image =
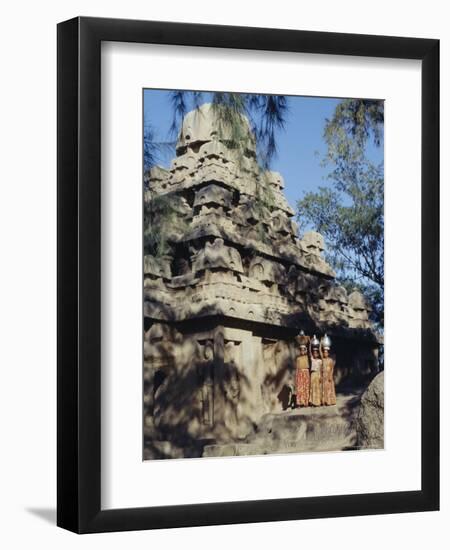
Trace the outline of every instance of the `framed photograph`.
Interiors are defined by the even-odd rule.
[[[81,17],[58,24],[58,526],[80,533],[439,510],[439,40]]]

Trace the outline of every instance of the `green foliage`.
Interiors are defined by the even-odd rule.
[[[301,229],[312,228],[323,234],[328,248],[327,259],[337,272],[339,281],[349,289],[358,288],[372,301],[373,309],[372,318],[381,327],[383,326],[384,272],[384,173],[383,164],[376,166],[367,160],[366,151],[368,140],[372,138],[376,145],[380,145],[383,138],[383,102],[356,100],[343,100],[336,108],[333,118],[327,122],[324,132],[324,138],[327,144],[327,153],[323,163],[331,168],[329,176],[331,187],[320,187],[317,192],[307,193],[297,204],[297,215]]]
[[[166,153],[171,153],[175,151],[175,141],[157,141],[155,131],[152,125],[149,121],[144,121],[143,150],[143,158],[144,172],[147,172],[151,168],[159,163]]]
[[[226,92],[212,92],[212,102],[223,128],[231,131],[232,138],[229,147],[238,149],[244,155],[249,148],[249,139],[251,139],[242,123],[242,115],[246,116],[250,122],[251,130],[255,134],[258,156],[258,162],[264,171],[268,169],[277,152],[276,143],[276,133],[284,128],[288,111],[288,99],[284,96],[256,94],[246,94]],[[196,109],[205,99],[206,92],[172,91],[170,95],[173,112],[173,117],[171,129],[174,134],[178,131],[183,118],[190,108]]]
[[[218,121],[218,137],[220,141],[223,141],[228,148],[234,150],[238,161],[244,158],[251,151],[253,144],[252,138],[248,131],[248,128],[243,117],[243,101],[239,94],[227,94],[217,93],[213,95],[212,109]]]
[[[337,105],[333,118],[327,121],[324,133],[324,137],[329,147],[328,155],[331,160],[337,160],[338,156],[349,159],[352,155],[361,156],[363,153],[368,140],[371,136],[374,142],[378,147],[381,143],[383,138],[384,118],[384,102],[377,100],[346,99],[342,101]]]
[[[157,161],[157,151],[155,145],[155,139],[153,127],[148,122],[144,125],[143,148],[143,156],[144,170],[147,170],[156,165]]]
[[[169,195],[155,195],[151,199],[144,201],[144,253],[152,255],[156,257],[161,257],[170,253],[171,249],[169,241],[180,231],[186,231],[188,227],[179,214],[182,207],[180,197]]]
[[[234,150],[237,163],[243,162],[245,157],[252,157],[256,145],[260,184],[257,188],[254,206],[260,215],[260,220],[264,221],[268,211],[274,205],[274,196],[264,174],[276,154],[276,132],[284,128],[287,109],[287,99],[283,96],[262,95],[221,92],[213,92],[212,97],[212,105],[219,123],[219,137],[230,149]],[[160,256],[168,253],[170,249],[168,238],[176,224],[177,216],[176,206],[163,197],[156,197],[146,205],[144,215],[144,245],[147,253]],[[205,99],[205,92],[174,91],[169,93],[173,114],[171,132],[174,137],[179,130],[183,118],[189,110],[198,108]],[[154,129],[147,121],[144,127],[144,170],[147,171],[157,164],[162,155],[170,149],[175,154],[175,141],[156,142]],[[263,239],[268,238],[260,222],[258,229]],[[243,117],[249,120],[251,133]],[[188,227],[178,226],[180,230]]]

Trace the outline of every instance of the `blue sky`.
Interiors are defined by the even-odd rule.
[[[271,168],[281,173],[285,181],[285,194],[290,204],[294,209],[297,200],[303,196],[304,192],[315,191],[319,186],[328,187],[327,177],[329,170],[319,164],[326,151],[323,134],[326,119],[332,117],[334,110],[340,99],[296,96],[290,96],[288,100],[289,108],[285,129],[278,132],[277,136],[278,156],[272,161]],[[155,132],[157,141],[165,141],[173,139],[168,136],[173,116],[168,90],[147,90],[144,93],[144,120],[150,123]],[[376,163],[383,160],[383,147],[377,148],[370,143],[367,153],[368,158]],[[168,168],[173,154],[161,158],[159,164]]]

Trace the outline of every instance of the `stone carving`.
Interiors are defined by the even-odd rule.
[[[180,217],[192,217],[192,211],[185,197],[179,195],[178,200],[174,201],[171,205],[173,209],[178,215]]]
[[[217,140],[212,141],[208,141],[201,146],[199,150],[199,157],[200,161],[205,163],[212,160],[221,161],[217,163],[218,166],[222,163],[234,162],[230,157],[224,144]]]
[[[322,285],[321,290],[322,297],[319,300],[319,304],[321,315],[321,319],[332,324],[342,323],[340,324],[348,325],[349,318],[348,307],[348,300],[347,293],[344,287],[332,285]]]
[[[215,207],[220,206],[229,211],[231,204],[232,192],[221,186],[214,184],[210,184],[198,190],[196,193],[194,201],[194,208],[206,205]]]
[[[309,231],[303,235],[302,242],[307,251],[312,254],[320,256],[325,248],[323,236],[319,233],[314,231]]]
[[[199,383],[201,387],[201,404],[202,420],[205,425],[212,426],[214,422],[214,344],[212,339],[206,340],[198,340],[198,350],[199,362],[197,367],[198,371]]]
[[[169,170],[157,167],[151,169],[144,177],[144,200],[149,203],[162,194],[167,197],[180,222],[168,232],[168,253],[161,257],[144,256],[144,326],[151,326],[144,334],[144,382],[145,430],[149,440],[162,439],[158,448],[152,447],[153,457],[180,456],[179,444],[183,442],[182,456],[198,456],[204,441],[228,441],[246,436],[264,414],[283,409],[283,392],[295,373],[296,349],[295,337],[300,328],[319,334],[328,333],[339,348],[339,339],[351,340],[356,354],[344,366],[350,374],[355,364],[360,371],[376,355],[377,343],[369,318],[370,307],[358,290],[348,295],[334,280],[335,274],[323,257],[324,239],[319,233],[311,231],[299,238],[293,211],[283,193],[284,179],[278,172],[262,172],[257,164],[254,139],[247,119],[242,118],[244,146],[237,151],[233,146],[230,131],[219,122],[212,105],[206,104],[185,116],[176,146],[176,156]]]
[[[146,255],[144,258],[144,275],[147,275],[159,277],[170,278],[171,276],[170,262],[171,258],[166,256],[160,258],[156,258],[150,255]]]
[[[279,211],[275,211],[271,217],[271,227],[274,232],[284,236],[293,234],[293,228],[291,224],[291,220],[288,217],[285,212]]]
[[[248,195],[241,194],[239,204],[236,211],[238,221],[244,225],[249,224],[254,225],[260,221],[269,220],[271,216],[269,209],[263,204],[257,201],[255,198]]]
[[[350,293],[348,300],[350,311],[350,326],[354,328],[365,328],[370,325],[369,322],[369,316],[371,309],[361,292],[355,290]]]
[[[224,142],[231,141],[233,138],[232,130],[227,124],[223,123],[217,115],[217,111],[221,107],[210,103],[207,103],[188,113],[184,118],[176,146],[177,154],[188,149],[198,152],[201,146],[206,143],[217,140]],[[245,138],[250,151],[255,151],[255,142],[254,137],[251,132],[249,123],[246,117],[242,116],[243,139]]]
[[[249,278],[265,282],[275,282],[282,285],[286,276],[286,270],[283,265],[261,257],[255,257],[250,260],[248,274]]]
[[[325,248],[324,240],[322,235],[314,231],[311,231],[304,234],[302,238],[298,243],[300,248],[304,253],[304,264],[307,268],[327,275],[331,277],[335,277],[335,273],[322,257],[322,253]]]
[[[238,250],[234,248],[225,245],[224,240],[220,238],[216,238],[213,243],[206,242],[204,249],[197,253],[193,265],[193,271],[196,272],[213,268],[219,268],[228,269],[235,272],[243,273],[242,261]]]
[[[163,192],[167,189],[168,185],[168,180],[170,173],[169,171],[159,166],[154,166],[145,174],[144,179],[144,189],[148,188],[151,182],[152,189],[155,193],[159,193]],[[147,201],[149,198],[147,196]]]
[[[264,175],[268,184],[279,190],[280,190],[284,189],[285,185],[284,180],[282,176],[279,172],[271,171],[265,171]]]

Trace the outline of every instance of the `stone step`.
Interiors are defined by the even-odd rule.
[[[318,407],[306,407],[280,413],[272,413],[264,415],[255,432],[246,437],[242,442],[227,444],[218,444],[205,446],[202,457],[255,455],[347,450],[356,448],[356,434],[354,420],[359,404],[359,395],[352,394],[338,397],[336,406]]]

